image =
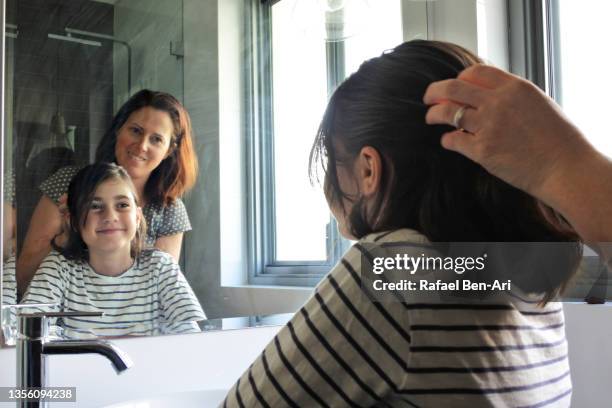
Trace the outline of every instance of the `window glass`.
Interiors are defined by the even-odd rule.
[[[326,228],[330,218],[325,200],[318,186],[311,186],[307,175],[309,151],[327,100],[325,43],[294,28],[296,16],[294,12],[297,1],[283,0],[272,6],[273,81],[274,171],[276,243],[276,261],[326,260]]]
[[[273,99],[275,240],[276,261],[324,261],[329,258],[328,250],[331,246],[330,214],[320,185],[311,186],[307,175],[309,152],[328,99],[328,78],[332,76],[336,78],[355,71],[364,60],[380,55],[383,51],[401,43],[402,39],[400,0],[380,0],[376,2],[357,0],[343,2],[284,0],[275,4],[272,8]],[[326,57],[330,40],[334,40],[343,51],[344,64],[330,64]],[[337,67],[344,72],[331,72],[329,67]]]
[[[346,40],[346,70],[347,74],[354,72],[358,69],[361,63],[368,59],[378,56],[386,50],[392,49],[402,42],[402,34],[401,7],[400,0],[379,0],[376,2],[369,2],[372,4],[370,18],[374,20],[376,24],[368,25],[364,25],[363,30],[356,35]]]
[[[571,1],[558,1],[559,19],[559,32],[560,65],[557,69],[557,76],[560,76],[561,102],[565,113],[571,118],[597,148],[612,157],[612,140],[610,136],[609,115],[609,97],[612,93],[612,84],[608,79],[612,62],[612,54],[607,51],[610,47],[609,39],[612,32],[609,21],[612,14],[612,3],[595,0],[584,0],[579,2]]]

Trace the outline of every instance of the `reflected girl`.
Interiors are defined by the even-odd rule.
[[[144,242],[168,253],[178,260],[180,253],[183,233],[191,229],[189,219],[180,197],[195,184],[197,172],[197,161],[192,142],[192,133],[189,115],[179,101],[167,93],[143,90],[134,95],[122,106],[113,119],[111,126],[99,144],[96,153],[96,162],[114,162],[123,167],[132,179],[149,228]],[[69,183],[79,169],[73,165],[60,170],[39,186],[44,194],[35,209],[17,263],[17,281],[19,293],[23,293],[41,261],[51,250],[50,241],[62,232],[60,206]]]
[[[126,170],[114,164],[101,162],[87,166],[78,172],[70,184],[68,193],[67,240],[63,246],[53,243],[54,250],[45,258],[26,292],[22,303],[56,303],[61,311],[104,312],[102,317],[64,317],[57,322],[57,326],[63,327],[65,337],[81,337],[85,333],[100,336],[149,335],[168,333],[198,332],[199,328],[196,322],[205,319],[201,306],[172,256],[157,249],[143,249],[146,225],[135,187]]]

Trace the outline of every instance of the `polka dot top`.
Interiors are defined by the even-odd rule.
[[[143,212],[147,225],[147,233],[146,242],[147,246],[152,246],[158,238],[188,231],[192,229],[186,209],[182,200],[177,198],[172,205],[164,207],[163,205],[154,203],[149,203],[143,208]],[[72,179],[81,168],[77,166],[67,166],[59,170],[42,183],[39,187],[42,192],[50,198],[57,204],[61,196],[67,192],[69,184]]]

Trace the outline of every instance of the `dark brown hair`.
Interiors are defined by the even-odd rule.
[[[330,206],[343,207],[343,199],[352,203],[346,215],[349,231],[357,238],[379,231],[408,228],[422,232],[431,242],[567,242],[571,250],[565,251],[566,267],[551,276],[513,276],[521,288],[530,292],[545,293],[545,300],[552,299],[567,283],[575,271],[581,255],[581,246],[577,235],[571,228],[554,221],[562,218],[557,212],[525,193],[494,177],[478,164],[457,153],[441,148],[440,137],[452,129],[448,126],[425,124],[427,107],[421,102],[426,89],[432,82],[456,77],[465,67],[482,62],[474,54],[457,45],[434,41],[414,40],[400,45],[391,51],[363,63],[358,70],[339,86],[330,99],[311,151],[309,172],[312,180],[318,179],[317,172],[321,167],[324,172],[324,190]],[[336,166],[350,166],[364,146],[374,147],[382,157],[382,172],[379,189],[367,211],[361,195],[349,196],[340,189]]]
[[[96,150],[96,162],[116,162],[115,149],[118,132],[128,119],[131,114],[145,107],[151,107],[168,113],[173,123],[173,133],[170,145],[170,154],[153,170],[146,183],[144,193],[147,201],[165,206],[170,204],[194,186],[197,175],[197,159],[193,146],[191,122],[188,113],[179,101],[170,94],[145,89],[136,93],[121,107],[112,120],[111,126],[102,139]]]
[[[125,183],[129,188],[138,207],[139,200],[134,186],[128,173],[121,167],[113,163],[101,162],[85,166],[75,175],[70,183],[68,190],[67,204],[70,217],[70,221],[66,228],[68,232],[68,239],[65,245],[61,247],[52,241],[53,248],[69,259],[89,261],[89,254],[87,246],[82,238],[81,231],[86,223],[89,210],[96,191],[99,185],[109,180],[119,180]],[[136,234],[131,244],[131,257],[137,257],[143,248],[146,235],[146,222],[143,216],[136,230]]]

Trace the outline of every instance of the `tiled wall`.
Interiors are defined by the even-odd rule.
[[[19,34],[14,46],[14,97],[13,101],[16,142],[24,156],[28,151],[28,147],[48,137],[47,130],[52,117],[57,109],[57,97],[59,93],[60,109],[66,120],[66,125],[77,125],[77,152],[90,142],[96,142],[105,130],[112,112],[112,94],[113,72],[109,64],[112,60],[112,46],[107,42],[103,42],[101,47],[90,46],[47,38],[47,33],[64,34],[64,27],[70,27],[105,34],[113,34],[113,6],[87,0],[20,0],[7,3],[7,21],[18,25]]]
[[[13,145],[5,147],[6,154],[12,154],[17,185],[18,229],[17,235],[19,241],[23,240],[31,212],[39,197],[37,186],[32,180],[32,174],[40,173],[33,178],[39,180],[45,177],[51,163],[49,159],[36,163],[27,160],[49,144],[51,119],[58,109],[64,115],[66,126],[76,126],[74,144],[76,161],[83,164],[90,160],[90,144],[96,144],[102,136],[112,117],[113,72],[112,67],[112,44],[103,41],[102,46],[98,47],[62,41],[48,38],[49,33],[65,35],[64,28],[68,27],[105,34],[113,35],[113,5],[87,0],[8,0],[7,5],[7,22],[18,25],[18,38],[11,40],[13,76],[12,99],[5,102],[12,107],[12,118],[7,118],[7,126],[11,128]]]

